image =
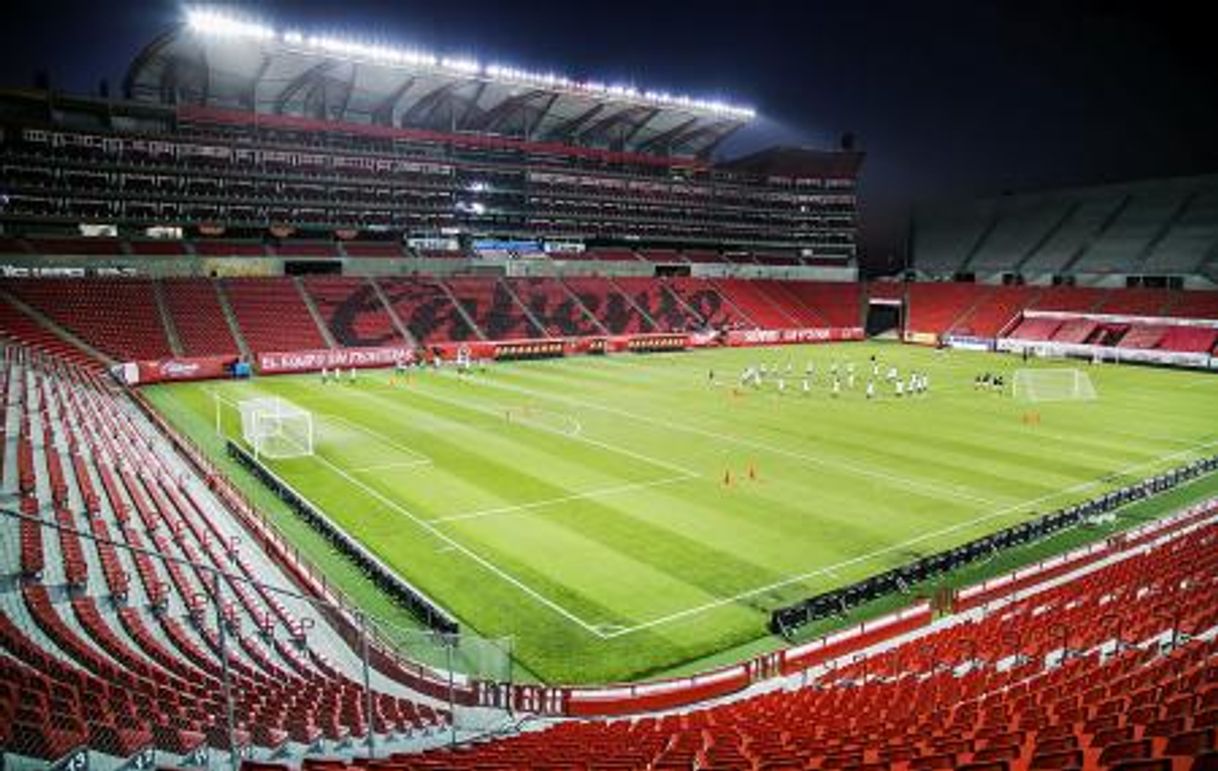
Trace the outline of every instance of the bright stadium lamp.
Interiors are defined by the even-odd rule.
[[[273,39],[275,35],[274,30],[261,24],[244,20],[211,9],[190,9],[187,14],[187,22],[191,29],[198,33],[217,36],[243,37],[261,40]]]

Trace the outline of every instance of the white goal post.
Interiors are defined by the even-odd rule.
[[[1087,373],[1075,368],[1033,368],[1016,370],[1013,381],[1013,395],[1016,399],[1029,402],[1093,400],[1097,397],[1097,393]]]
[[[314,446],[314,427],[311,413],[277,396],[244,400],[238,403],[241,420],[242,436],[252,449],[256,458],[261,457],[276,460],[313,455]]]

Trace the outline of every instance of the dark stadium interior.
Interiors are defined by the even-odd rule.
[[[306,771],[1211,771],[1218,768],[1218,93],[1212,29],[1185,6],[1091,0],[1004,2],[517,3],[368,0],[203,4],[55,0],[6,6],[0,27],[0,769]],[[767,453],[791,475],[757,471]]]

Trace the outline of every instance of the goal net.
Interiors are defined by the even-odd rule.
[[[1087,373],[1075,368],[1045,368],[1041,369],[1021,369],[1016,371],[1013,381],[1013,394],[1016,399],[1029,402],[1092,400],[1097,396],[1095,389]]]
[[[240,401],[239,407],[243,437],[253,450],[256,457],[264,457],[274,460],[313,455],[314,427],[311,413],[281,398],[268,397]]]

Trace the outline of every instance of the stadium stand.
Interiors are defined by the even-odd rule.
[[[1120,340],[1120,346],[1124,348],[1143,349],[1153,349],[1159,346],[1165,334],[1165,328],[1161,326],[1141,325],[1131,326]]]
[[[107,256],[116,256],[124,253],[123,242],[114,238],[68,238],[45,236],[31,236],[27,241],[32,252],[45,256],[68,255]]]
[[[791,296],[824,320],[831,327],[856,328],[861,326],[863,291],[861,284],[843,282],[839,283],[829,282],[802,281],[798,282],[785,282],[784,287]]]
[[[719,329],[733,327],[747,327],[756,326],[752,319],[735,304],[730,297],[720,292],[713,282],[700,279],[684,278],[673,278],[666,281],[665,289],[694,314],[703,324]]]
[[[1218,340],[1218,330],[1210,328],[1184,327],[1169,327],[1165,332],[1158,347],[1166,350],[1190,353],[1207,353],[1213,351]]]
[[[1199,318],[1218,319],[1218,291],[1191,291],[1178,294],[1176,300],[1170,305],[1170,315],[1183,318]]]
[[[994,286],[983,290],[984,296],[978,299],[964,315],[957,319],[952,329],[947,331],[985,338],[994,338],[1012,322],[1024,308],[1030,305],[1040,290],[1034,287],[1018,286]]]
[[[1107,294],[1104,290],[1092,288],[1065,286],[1053,286],[1044,288],[1034,299],[1029,308],[1037,310],[1054,311],[1090,312],[1097,311],[1100,305],[1105,301]]]
[[[0,338],[17,343],[34,351],[50,355],[86,370],[96,370],[100,363],[87,353],[64,340],[12,305],[7,299],[0,297]]]
[[[208,279],[167,279],[161,282],[163,296],[185,356],[225,355],[238,353],[238,347],[232,336],[227,319],[221,306],[214,282]]]
[[[194,248],[199,257],[262,257],[267,256],[266,247],[260,242],[225,241],[215,240],[199,240],[194,243]]]
[[[237,551],[239,527],[147,422],[91,374],[21,348],[4,347],[5,424],[21,428],[3,442],[17,450],[16,475],[3,475],[4,492],[19,495],[24,514],[54,513],[55,529],[5,515],[0,524],[6,535],[19,528],[20,539],[0,538],[0,545],[20,544],[20,555],[5,553],[6,564],[21,565],[22,588],[0,594],[0,667],[4,674],[0,711],[6,711],[4,746],[7,763],[19,757],[49,763],[64,760],[84,745],[114,762],[125,762],[151,749],[185,760],[204,748],[229,748],[222,679],[232,688],[236,738],[250,749],[275,751],[293,742],[309,747],[375,731],[386,736],[429,730],[448,721],[448,713],[378,674],[376,691],[367,693],[352,675],[354,654],[325,620],[303,618],[313,607],[260,582],[290,583],[259,549]],[[220,602],[219,591],[226,597],[222,619],[205,613],[207,605]],[[60,579],[75,588],[71,595],[58,589]]]
[[[575,296],[559,280],[552,278],[508,278],[502,280],[504,284],[542,327],[547,337],[604,335],[604,329]]]
[[[1051,340],[1064,343],[1087,343],[1099,327],[1097,322],[1085,319],[1072,319],[1061,324],[1053,334]]]
[[[1152,247],[1141,266],[1142,272],[1149,274],[1187,274],[1196,272],[1209,255],[1213,255],[1213,245],[1218,242],[1218,183],[1206,189],[1197,190],[1187,202],[1175,223]]]
[[[335,341],[343,347],[361,347],[406,344],[405,340],[395,327],[394,322],[372,283],[364,278],[317,276],[302,279],[303,286],[312,299]]]
[[[1171,316],[1170,306],[1182,293],[1158,289],[1131,288],[1120,290],[1109,290],[1096,309],[1098,313],[1143,316]]]
[[[422,344],[453,341],[479,340],[480,336],[457,308],[452,299],[440,282],[426,278],[376,278],[389,303],[415,340]]]
[[[586,278],[568,277],[561,280],[587,310],[612,334],[636,334],[656,331],[656,326],[648,313],[635,305],[627,295],[615,284],[596,278]]]
[[[906,328],[908,332],[939,334],[955,328],[964,317],[978,305],[984,302],[987,291],[975,285],[963,283],[910,283],[908,287],[906,317]]]
[[[694,330],[702,325],[702,320],[677,297],[667,289],[663,280],[648,278],[617,278],[610,281],[656,324],[656,332],[677,332]]]
[[[918,209],[912,229],[915,267],[922,273],[947,279],[959,273],[992,274],[1013,273],[1031,276],[1070,274],[1101,277],[1109,275],[1192,276],[1212,267],[1218,235],[1218,176],[1207,175],[1142,181],[1094,187],[1017,194],[975,201],[940,203]]]
[[[723,279],[715,282],[721,294],[729,298],[732,302],[754,326],[773,329],[791,328],[801,326],[796,312],[774,300],[761,288],[760,282],[737,279]]]
[[[546,332],[536,326],[505,284],[499,280],[490,281],[478,278],[450,278],[444,282],[452,296],[486,338],[496,340],[544,337]]]
[[[157,240],[133,239],[128,242],[128,248],[131,254],[139,256],[161,256],[180,257],[188,254],[185,242],[177,240]]]
[[[152,302],[153,288],[150,281],[142,279],[122,279],[96,278],[87,280],[63,279],[49,281],[22,279],[7,282],[6,287],[16,296],[65,329],[85,340],[99,350],[119,361],[161,358],[172,354],[157,304]]]
[[[327,344],[312,316],[295,281],[289,278],[236,278],[223,280],[220,284],[221,291],[225,293],[246,342],[253,351],[260,352],[327,348]]]
[[[1037,341],[1049,341],[1063,324],[1060,319],[1033,317],[1024,317],[1008,335],[1022,340]]]

